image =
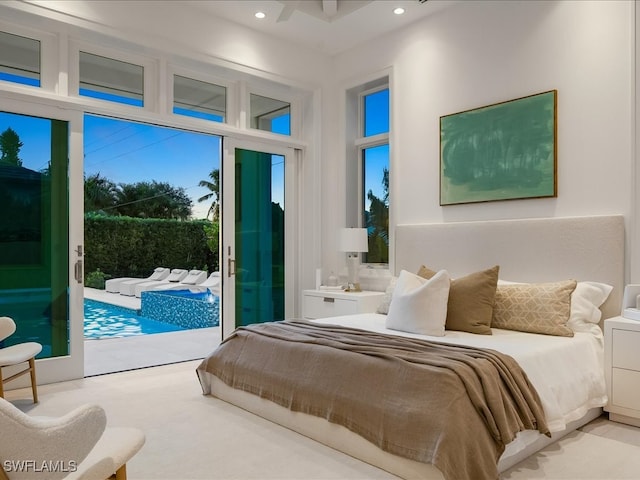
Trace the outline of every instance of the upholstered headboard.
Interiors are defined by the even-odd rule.
[[[453,277],[461,276],[496,265],[500,265],[500,278],[511,281],[534,282],[545,282],[569,279],[596,281],[606,283],[615,287],[602,308],[603,319],[620,314],[624,282],[624,217],[620,215],[609,216],[567,217],[430,224],[398,225],[395,238],[395,271],[396,275],[403,269],[414,272],[423,264],[432,269],[447,269]]]

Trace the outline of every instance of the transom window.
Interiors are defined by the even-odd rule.
[[[81,51],[79,55],[79,70],[80,74],[79,85],[79,95],[113,102],[142,107],[144,103],[144,67],[126,62]]]
[[[250,127],[256,129],[267,131],[284,135],[291,135],[291,104],[283,101],[251,93],[250,96]]]
[[[41,87],[41,68],[40,64],[41,50],[41,46],[40,41],[25,37],[4,32],[0,32],[0,80],[38,87]]]
[[[178,75],[174,75],[174,96],[173,113],[183,115],[219,122],[226,122],[226,87]]]

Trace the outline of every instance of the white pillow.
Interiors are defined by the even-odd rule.
[[[397,280],[386,320],[386,328],[413,333],[434,336],[444,336],[447,311],[447,306],[450,284],[450,276],[446,270],[441,270],[429,280],[402,269]]]
[[[392,298],[393,292],[395,288],[397,281],[397,277],[392,276],[386,289],[383,297],[380,303],[377,308],[376,312],[382,314],[388,314],[390,305]]]
[[[598,325],[603,314],[599,308],[607,299],[613,288],[612,286],[606,284],[594,282],[578,282],[576,288],[571,297],[571,311],[567,326],[575,332],[590,332],[598,337],[602,337],[602,331]]]

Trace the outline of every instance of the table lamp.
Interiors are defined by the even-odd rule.
[[[361,291],[358,272],[359,266],[358,256],[359,252],[368,252],[368,237],[366,228],[343,228],[340,232],[340,251],[347,252],[348,282],[345,291],[357,292]]]

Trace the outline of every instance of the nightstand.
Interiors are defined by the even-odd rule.
[[[334,316],[349,315],[361,313],[374,313],[383,298],[384,292],[365,291],[359,292],[345,292],[341,290],[303,290],[302,311],[304,319],[314,319]]]
[[[605,351],[605,376],[607,384],[608,403],[605,408],[611,420],[640,427],[640,354],[638,350],[640,345],[640,321],[632,320],[621,317],[615,317],[604,321]]]

